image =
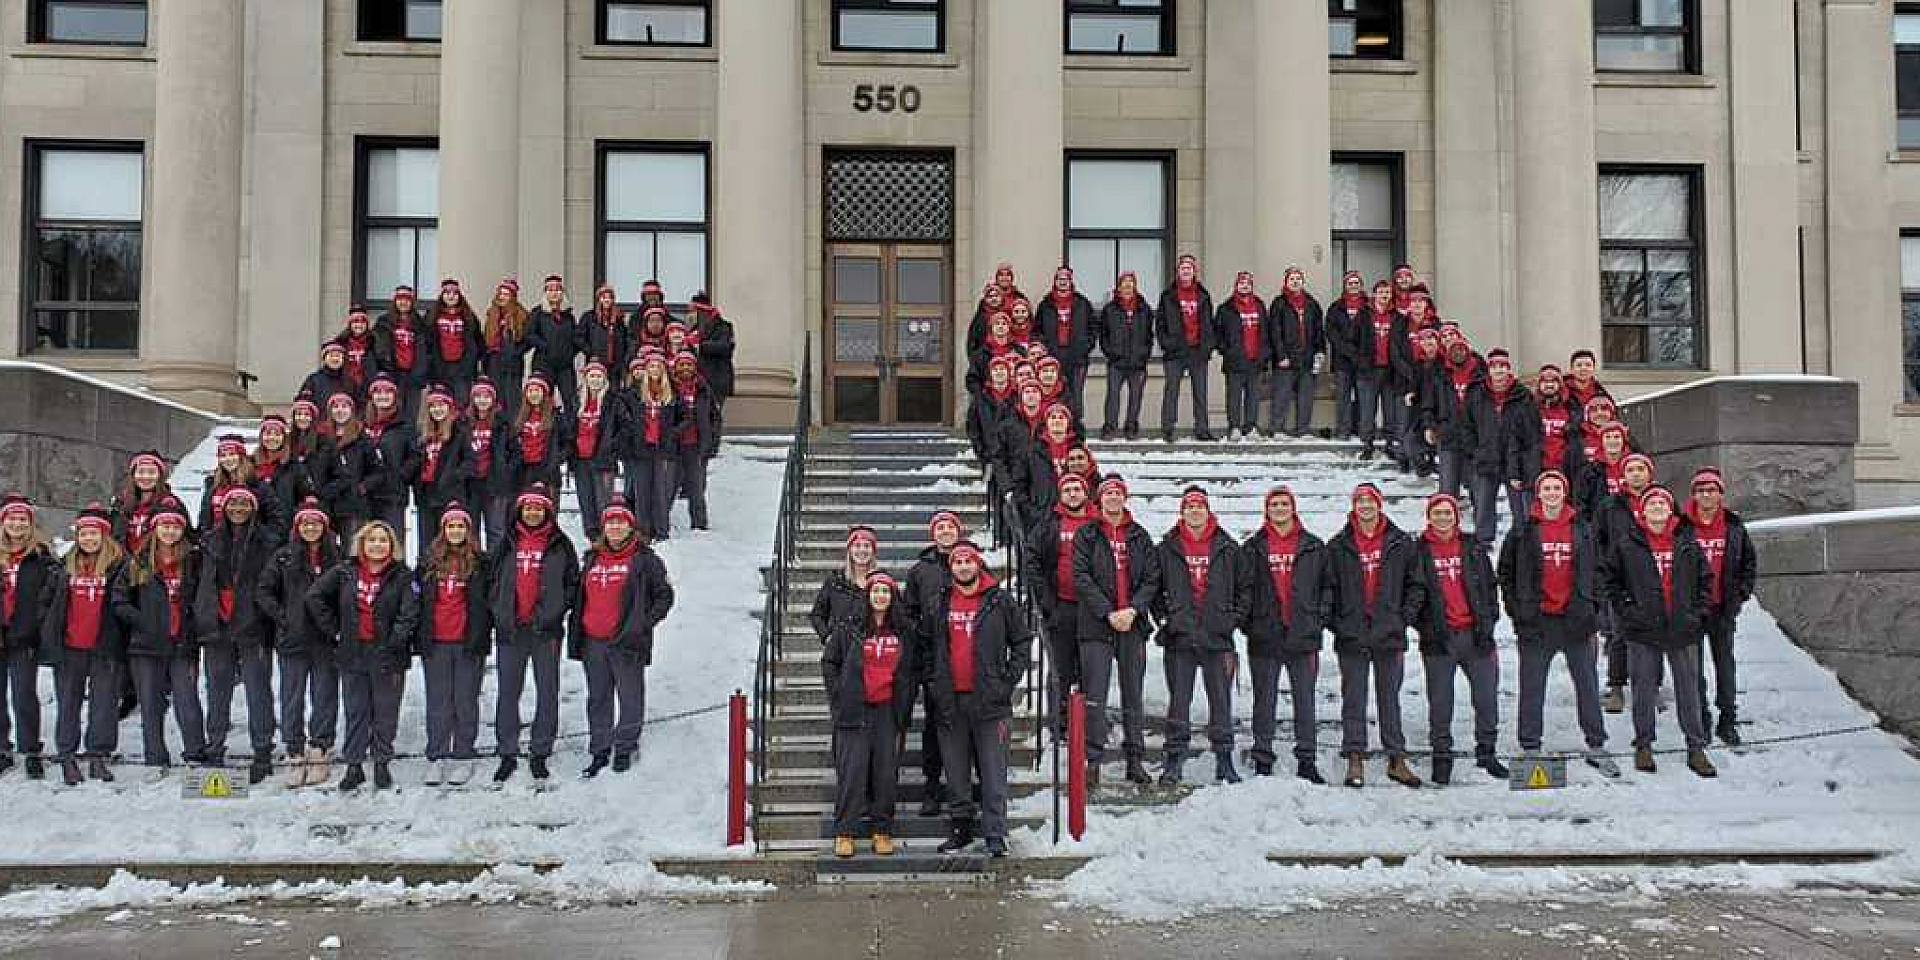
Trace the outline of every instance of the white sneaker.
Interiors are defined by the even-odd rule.
[[[430,763],[423,780],[424,786],[438,786],[448,780],[448,762],[444,760],[435,760]]]
[[[470,782],[476,771],[476,762],[469,760],[454,762],[444,782],[453,786],[465,786]]]
[[[1618,764],[1612,759],[1596,751],[1588,754],[1585,759],[1586,763],[1605,777],[1612,779],[1617,779],[1622,775]]]
[[[284,778],[285,786],[290,789],[295,789],[305,786],[307,782],[307,762],[304,754],[296,754],[289,751]]]
[[[331,779],[331,766],[328,751],[323,748],[314,747],[308,749],[306,767],[307,774],[305,784],[312,786],[328,785]]]

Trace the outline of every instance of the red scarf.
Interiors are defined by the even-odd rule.
[[[595,456],[598,446],[598,428],[603,409],[603,397],[594,395],[590,392],[584,390],[580,400],[581,407],[576,417],[575,448],[576,459],[589,460]]]
[[[1422,535],[1428,544],[1443,601],[1445,624],[1451,630],[1464,630],[1472,627],[1474,623],[1473,613],[1467,597],[1464,581],[1464,558],[1461,540],[1457,528],[1451,536],[1443,537],[1430,527]]]
[[[1358,318],[1366,305],[1366,295],[1362,292],[1347,292],[1343,290],[1342,299],[1342,304],[1350,318]]]
[[[1459,403],[1464,404],[1467,391],[1472,381],[1476,368],[1475,362],[1470,356],[1466,362],[1456,365],[1448,361],[1447,366],[1449,377]]]
[[[632,560],[637,551],[638,537],[630,536],[622,548],[598,554],[592,564],[581,576],[585,600],[582,610],[582,626],[588,638],[595,640],[610,640],[618,634],[625,611],[625,594],[632,571]]]
[[[1056,313],[1056,346],[1065,347],[1070,343],[1074,298],[1074,293],[1070,290],[1063,292],[1056,289],[1051,294],[1050,298]]]
[[[1110,524],[1102,515],[1097,521],[1114,557],[1116,576],[1115,596],[1113,600],[1113,607],[1116,611],[1130,607],[1129,559],[1127,545],[1127,534],[1133,522],[1130,511],[1126,511],[1118,524]]]
[[[979,573],[970,591],[954,582],[949,592],[947,633],[948,653],[954,692],[971,692],[974,687],[974,634],[979,606],[985,590],[995,582],[983,567]]]
[[[1279,609],[1282,624],[1290,626],[1292,619],[1292,579],[1299,548],[1301,527],[1297,519],[1290,523],[1290,529],[1283,534],[1270,520],[1264,522],[1267,539],[1266,560]]]
[[[1710,601],[1716,605],[1722,602],[1722,573],[1726,550],[1727,532],[1726,512],[1724,508],[1716,511],[1710,523],[1704,519],[1697,503],[1689,498],[1684,510],[1694,529],[1694,534],[1708,565],[1710,573],[1709,583]]]
[[[1375,531],[1370,535],[1365,533],[1357,517],[1350,514],[1349,523],[1353,541],[1362,566],[1363,580],[1363,602],[1370,608],[1376,600],[1380,570],[1384,560],[1384,543],[1386,535],[1386,524],[1384,517],[1376,520]]]
[[[1210,513],[1205,526],[1197,535],[1190,530],[1185,522],[1178,523],[1178,540],[1187,570],[1189,585],[1196,604],[1203,602],[1207,596],[1209,581],[1212,539],[1218,528],[1216,520]]]
[[[486,479],[490,473],[493,430],[491,418],[475,418],[470,431],[470,450],[473,454],[473,471],[477,479]]]
[[[183,579],[181,565],[177,560],[161,560],[158,564],[157,574],[165,592],[168,609],[168,640],[173,641],[181,640],[183,623],[183,600],[182,591]]]
[[[545,460],[549,433],[544,429],[538,412],[529,410],[527,419],[523,420],[519,427],[519,434],[521,449],[521,459],[524,464],[542,464]]]
[[[545,551],[555,530],[551,522],[543,523],[540,527],[531,529],[516,520],[514,540],[514,596],[516,625],[526,626],[532,623],[540,591],[541,572]]]
[[[355,639],[363,643],[371,643],[376,639],[377,627],[375,620],[375,606],[381,591],[381,580],[386,564],[375,567],[363,559],[356,562],[355,602],[356,624]]]
[[[1185,345],[1190,348],[1199,346],[1201,339],[1201,321],[1199,315],[1198,284],[1191,286],[1177,286],[1175,295],[1180,309],[1183,334]]]
[[[450,643],[465,642],[468,624],[468,580],[446,574],[435,579],[432,585],[432,612],[431,639],[438,643]]]
[[[1392,315],[1376,311],[1370,316],[1374,334],[1372,365],[1377,368],[1386,368],[1390,364],[1389,352],[1392,328]]]
[[[1572,596],[1574,581],[1574,526],[1575,510],[1572,504],[1563,504],[1558,518],[1547,518],[1539,501],[1535,499],[1529,513],[1535,522],[1541,546],[1541,566],[1539,571],[1541,586],[1541,613],[1559,615],[1564,612]]]
[[[1304,321],[1304,312],[1307,301],[1307,295],[1303,288],[1297,291],[1290,288],[1283,288],[1283,297],[1286,304]]]
[[[644,442],[649,446],[656,446],[661,442],[663,423],[663,404],[646,399],[643,403],[643,434]]]
[[[1084,505],[1077,514],[1065,508],[1063,504],[1056,503],[1053,509],[1059,520],[1059,530],[1054,575],[1054,582],[1057,599],[1067,602],[1077,601],[1072,568],[1073,540],[1078,531],[1094,520],[1094,512]]]
[[[396,367],[403,372],[412,372],[415,366],[416,352],[416,334],[410,312],[396,316],[393,331],[395,358]]]
[[[1639,524],[1646,537],[1651,555],[1661,580],[1661,586],[1666,613],[1672,614],[1674,608],[1673,576],[1675,561],[1675,523],[1670,518],[1664,531],[1657,533],[1647,526],[1644,519],[1639,519]]]
[[[1257,298],[1235,294],[1234,304],[1240,318],[1240,332],[1243,355],[1249,359],[1258,357],[1261,328]]]
[[[350,382],[357,386],[366,382],[369,373],[365,361],[367,355],[371,349],[371,337],[370,333],[348,334],[345,341],[347,359],[343,371]]]
[[[1559,470],[1564,460],[1567,438],[1567,429],[1571,419],[1571,414],[1562,397],[1557,395],[1554,401],[1543,401],[1537,406],[1542,433],[1542,441],[1540,470]]]
[[[1043,430],[1041,438],[1056,475],[1056,479],[1066,471],[1065,461],[1068,451],[1075,445],[1071,433],[1065,438],[1058,440],[1054,439],[1049,433]]]

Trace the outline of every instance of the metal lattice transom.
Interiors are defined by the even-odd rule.
[[[833,241],[949,241],[953,235],[954,207],[951,160],[941,156],[872,152],[835,153],[828,158],[825,190],[827,239]]]

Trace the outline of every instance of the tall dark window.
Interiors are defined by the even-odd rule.
[[[1593,0],[1595,69],[1605,72],[1698,72],[1697,0]]]
[[[358,38],[367,41],[440,41],[442,32],[442,0],[358,0]]]
[[[1174,26],[1173,0],[1065,0],[1066,25],[1065,36],[1066,52],[1073,54],[1171,55],[1177,50]]]
[[[28,11],[28,37],[34,42],[111,44],[139,46],[146,43],[148,8],[147,0],[30,0]]]
[[[26,143],[25,242],[23,252],[23,351],[99,351],[132,354],[138,349],[142,249],[143,157],[141,144],[40,142]]]
[[[1920,231],[1903,231],[1900,240],[1901,274],[1902,342],[1904,401],[1909,404],[1920,404]]]
[[[709,42],[710,3],[705,0],[597,0],[597,39],[599,43],[671,46],[706,46]]]
[[[945,50],[945,0],[832,0],[832,48],[841,51],[941,52]]]
[[[1900,147],[1920,149],[1920,4],[1898,6],[1895,18],[1897,127],[1897,142]]]
[[[1603,167],[1599,174],[1600,286],[1604,363],[1696,368],[1704,366],[1707,355],[1703,319],[1703,239],[1698,167]]]
[[[1335,154],[1331,161],[1330,192],[1332,275],[1339,277],[1349,270],[1358,270],[1370,286],[1376,280],[1390,278],[1393,266],[1404,259],[1404,235],[1402,162],[1398,154]]]
[[[1329,55],[1334,58],[1397,59],[1402,56],[1402,3],[1398,0],[1328,0],[1329,22]]]
[[[1172,158],[1167,153],[1075,153],[1068,154],[1066,196],[1066,256],[1081,289],[1098,305],[1121,271],[1130,270],[1137,274],[1138,289],[1151,296],[1167,283],[1167,257],[1172,241],[1171,218]]]
[[[357,151],[354,286],[358,298],[370,304],[386,304],[396,286],[404,284],[419,290],[434,288],[440,278],[437,274],[438,149],[434,139],[367,139],[360,140]]]
[[[599,279],[612,285],[623,302],[638,302],[641,283],[649,279],[659,280],[668,303],[686,304],[694,293],[707,289],[709,184],[707,148],[701,144],[602,144],[599,149],[596,201],[598,232],[597,264]]]

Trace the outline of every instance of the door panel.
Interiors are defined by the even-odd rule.
[[[828,422],[939,425],[953,419],[951,380],[952,321],[950,252],[945,244],[830,243],[825,252]]]

